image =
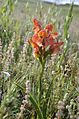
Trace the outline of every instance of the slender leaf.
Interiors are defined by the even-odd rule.
[[[74,3],[72,3],[68,14],[66,17],[64,27],[64,37],[67,41],[68,35],[68,33],[69,27],[72,21],[73,16],[72,11],[73,13],[73,7]]]
[[[44,119],[43,116],[42,112],[35,98],[31,93],[29,98],[37,113],[39,119]]]
[[[43,115],[44,119],[47,119],[46,115],[47,111],[47,107],[50,96],[51,92],[52,84],[53,81],[51,81],[46,94],[45,99],[43,106]]]

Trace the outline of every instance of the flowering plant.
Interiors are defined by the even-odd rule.
[[[43,94],[44,93],[42,89],[42,85],[43,81],[41,80],[43,75],[44,69],[45,64],[47,56],[50,55],[51,55],[58,52],[60,50],[60,46],[64,43],[61,41],[62,42],[58,41],[58,32],[54,32],[54,25],[50,24],[47,24],[45,28],[43,28],[41,23],[36,19],[33,19],[34,27],[33,29],[34,33],[32,37],[29,41],[29,42],[33,48],[33,53],[34,57],[40,61],[42,68],[38,82],[39,82],[38,85],[38,102],[37,100],[31,93],[29,98],[33,106],[35,107],[37,114],[38,119],[44,119],[48,118],[46,116],[47,107],[48,99],[47,97],[50,97],[47,95],[50,95],[50,87],[52,86],[52,82],[51,82],[45,97],[46,98],[44,102],[43,107],[41,106],[41,105]],[[43,113],[40,111],[42,111],[42,107],[43,109]]]
[[[58,32],[54,32],[54,25],[50,24],[47,24],[45,28],[42,28],[42,26],[40,22],[36,19],[33,19],[34,27],[33,29],[34,33],[32,37],[29,41],[30,45],[31,44],[33,48],[33,54],[35,58],[39,59],[39,60],[42,64],[43,62],[49,54],[52,55],[50,54],[56,53],[60,50],[60,46],[64,43],[61,41],[61,42],[57,40],[56,42],[56,40],[58,37]]]

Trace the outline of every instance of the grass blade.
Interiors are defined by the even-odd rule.
[[[31,93],[29,98],[37,113],[39,119],[44,119],[43,116],[43,115],[39,106],[35,98]]]

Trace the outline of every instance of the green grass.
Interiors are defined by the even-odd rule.
[[[38,3],[38,8],[41,3],[43,7],[44,7],[43,12],[47,12],[49,7],[52,7],[53,5],[54,4],[50,4],[41,2],[29,2],[29,0],[25,0],[21,1],[19,0],[17,7],[15,10],[16,12],[17,8],[19,13],[22,12],[23,9],[25,15],[28,13],[25,13],[24,9],[25,11],[25,7],[28,1],[29,5],[31,14],[34,14],[35,9],[36,9]],[[61,5],[63,6],[60,5],[56,6],[59,12],[61,9],[61,15],[65,17],[67,15],[70,5],[64,5],[66,6]],[[79,6],[74,6],[74,8],[73,12],[74,18],[75,18],[79,19]],[[20,10],[19,8],[20,6]]]

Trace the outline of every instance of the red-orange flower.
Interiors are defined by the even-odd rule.
[[[39,47],[35,42],[34,43],[32,39],[30,39],[29,42],[33,48],[38,48],[39,50]]]
[[[41,27],[41,23],[36,19],[35,18],[33,19],[34,27],[40,26],[38,27]]]
[[[52,36],[55,40],[58,36],[58,32],[54,32],[52,35]]]
[[[33,48],[33,56],[37,58],[39,57],[39,47],[36,43],[31,40],[33,39],[30,39],[29,42]]]
[[[63,45],[63,42],[59,42],[57,43],[53,43],[53,45],[51,45],[50,49],[52,53],[56,53],[60,50],[60,46]]]
[[[41,57],[45,58],[48,54],[56,53],[60,50],[60,46],[64,43],[62,42],[58,42],[57,40],[57,43],[55,39],[58,38],[58,32],[52,32],[53,29],[54,31],[53,26],[52,24],[45,25],[47,26],[44,28],[43,29],[40,23],[37,19],[34,19],[33,21],[34,25],[34,29],[32,30],[34,30],[34,34],[31,39],[30,41],[29,41],[33,48],[33,55],[37,58],[41,58],[39,57],[43,58]]]
[[[48,32],[51,32],[53,29],[53,25],[51,24],[47,24],[45,28],[45,30],[46,28]]]
[[[48,35],[46,31],[47,30],[40,30],[38,34],[38,36],[42,39],[46,38]]]
[[[54,42],[54,40],[51,34],[46,38],[45,44],[45,48],[46,47],[50,46],[48,45],[52,46]]]
[[[41,24],[37,19],[33,19],[34,27],[33,29],[35,33],[38,33],[41,29]]]
[[[43,39],[38,36],[38,34],[34,34],[32,38],[32,41],[36,43],[38,46],[42,46]]]

